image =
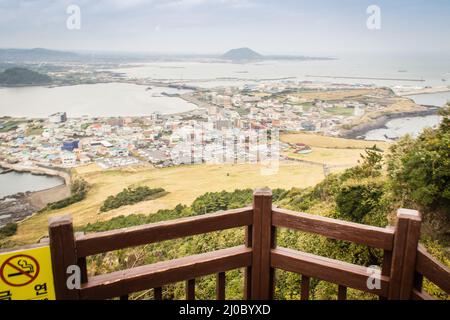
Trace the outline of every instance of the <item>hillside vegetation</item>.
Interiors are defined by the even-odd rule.
[[[115,196],[110,196],[106,199],[104,203],[100,209],[101,212],[105,212],[125,206],[156,198],[162,196],[165,192],[165,190],[161,188],[152,189],[146,186],[140,186],[136,188],[127,188],[122,191]]]
[[[41,85],[50,84],[52,81],[51,77],[23,68],[13,68],[5,70],[3,73],[0,73],[0,85],[7,86],[14,86],[35,85]]]

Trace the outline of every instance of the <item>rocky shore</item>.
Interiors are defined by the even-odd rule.
[[[344,131],[340,134],[340,137],[350,139],[357,139],[363,136],[368,132],[372,130],[386,128],[386,123],[392,120],[401,118],[416,117],[420,117],[432,115],[436,115],[439,109],[439,108],[430,106],[425,110],[416,111],[410,112],[404,112],[384,115],[368,123],[366,123],[356,126],[350,130]]]
[[[38,210],[27,200],[31,193],[30,191],[26,193],[20,193],[2,198],[0,201],[0,227],[12,222],[17,222],[22,220],[26,218],[31,215]]]

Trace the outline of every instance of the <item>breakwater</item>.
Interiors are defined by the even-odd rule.
[[[349,130],[343,131],[340,135],[341,138],[355,139],[359,138],[364,135],[368,132],[372,130],[378,129],[385,128],[386,123],[392,120],[401,118],[416,117],[428,116],[437,114],[439,108],[427,106],[426,110],[388,114],[384,115],[373,120],[373,121],[356,126]]]

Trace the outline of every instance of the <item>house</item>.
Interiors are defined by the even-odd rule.
[[[66,112],[60,112],[53,114],[49,116],[49,122],[52,123],[56,124],[63,123],[67,121],[67,116]]]
[[[66,151],[70,151],[71,153],[74,149],[78,149],[79,147],[79,141],[77,140],[68,140],[63,142],[63,147],[62,145],[61,150]]]
[[[294,152],[298,154],[308,154],[312,152],[312,151],[311,147],[305,144],[301,143],[296,143],[293,147],[295,151]]]
[[[75,154],[67,152],[66,152],[61,155],[61,164],[65,167],[72,167],[76,165],[76,162],[77,158]]]

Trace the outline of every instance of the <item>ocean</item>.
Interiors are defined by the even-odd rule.
[[[29,173],[9,172],[10,173],[0,174],[0,198],[22,192],[33,191],[39,191],[49,189],[63,184],[65,182],[63,180],[57,177],[46,176],[42,175],[34,175]]]

